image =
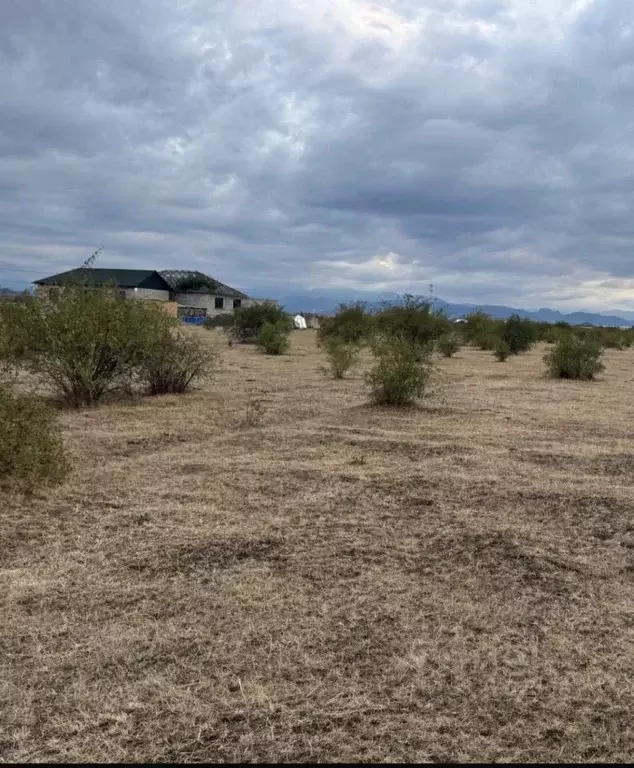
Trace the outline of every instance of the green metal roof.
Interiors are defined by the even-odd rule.
[[[113,283],[122,288],[141,288],[157,290],[170,291],[170,286],[158,272],[153,270],[113,269],[91,267],[74,269],[35,281],[35,285],[62,285],[69,282],[79,281],[97,285],[102,285]]]

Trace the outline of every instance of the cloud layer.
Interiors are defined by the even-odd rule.
[[[634,141],[634,8],[629,0],[386,0],[376,4],[357,0],[1,0],[0,23],[0,279],[27,280],[76,265],[103,244],[102,265],[167,268],[185,266],[204,270],[231,284],[276,293],[312,287],[425,292],[430,282],[444,299],[577,308],[634,307]]]

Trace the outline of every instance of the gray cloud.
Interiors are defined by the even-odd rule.
[[[634,122],[634,10],[626,0],[394,0],[373,3],[356,0],[136,0],[2,0],[0,16],[0,280],[27,280],[75,265],[99,245],[106,246],[102,264],[159,267],[186,265],[210,272],[226,282],[276,293],[306,287],[425,291],[430,281],[445,299],[634,309],[632,244],[634,236],[631,126]]]

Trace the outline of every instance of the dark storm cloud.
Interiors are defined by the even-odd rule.
[[[535,303],[632,306],[634,175],[634,8],[624,0],[447,0],[362,2],[358,0],[245,0],[209,3],[203,0],[2,0],[0,8],[0,279],[29,279],[75,265],[100,244],[106,247],[103,264],[166,267],[189,264],[235,284],[281,292],[292,285],[421,290],[431,281],[444,298]]]

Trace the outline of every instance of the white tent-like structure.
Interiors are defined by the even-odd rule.
[[[298,314],[294,318],[294,324],[296,329],[307,329],[307,324],[305,319],[303,316]]]

